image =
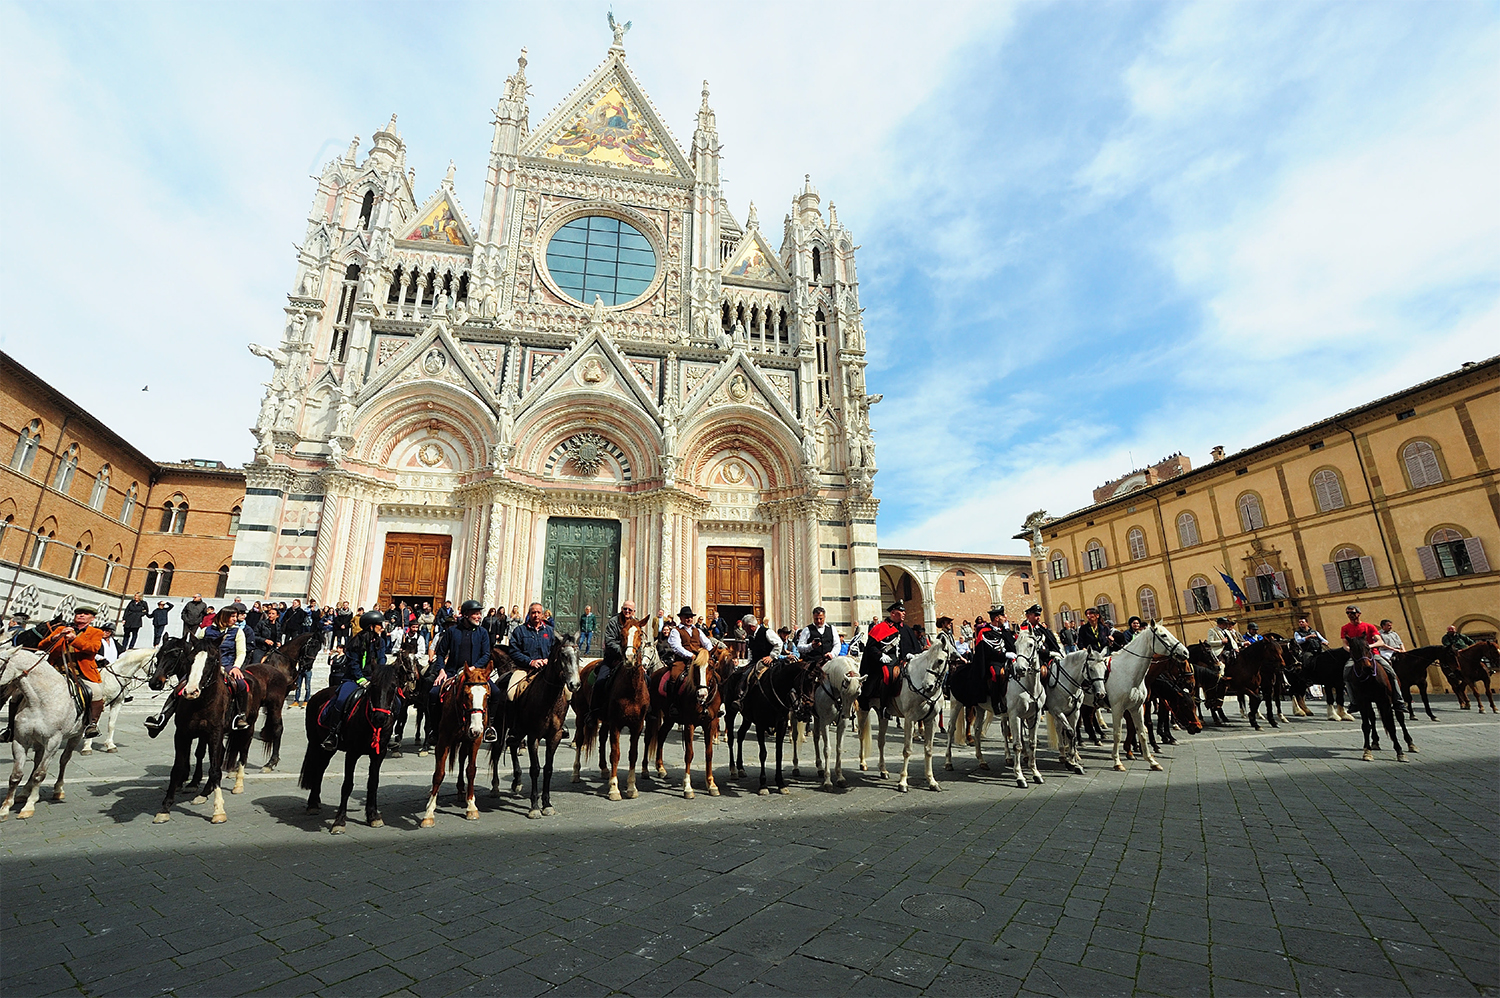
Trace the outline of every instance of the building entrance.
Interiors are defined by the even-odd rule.
[[[706,580],[706,606],[717,608],[719,615],[733,621],[747,612],[753,612],[759,621],[763,621],[765,609],[764,590],[764,550],[757,548],[708,547],[707,551]]]
[[[576,632],[585,606],[591,606],[601,620],[616,611],[618,597],[618,571],[620,556],[621,526],[618,520],[566,518],[550,518],[547,525],[541,600],[544,607],[553,613],[559,631]]]
[[[435,609],[447,599],[446,586],[452,542],[451,536],[413,533],[387,533],[378,595],[381,606],[390,606],[399,601],[431,602]]]

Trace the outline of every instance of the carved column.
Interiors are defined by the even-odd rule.
[[[340,519],[339,512],[344,503],[343,496],[325,495],[311,567],[308,592],[309,598],[325,603],[325,593],[336,594],[337,590],[327,580],[332,551],[336,543],[336,530]]]
[[[486,607],[498,606],[500,557],[505,531],[505,508],[498,500],[490,505],[488,529],[486,533],[485,550],[483,560],[483,601]]]

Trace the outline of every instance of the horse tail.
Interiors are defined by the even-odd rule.
[[[315,746],[310,744],[305,754],[298,781],[299,789],[314,790],[320,786],[323,772],[327,765],[326,761],[319,763],[315,758]]]

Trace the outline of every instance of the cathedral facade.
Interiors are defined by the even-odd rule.
[[[797,623],[819,604],[845,629],[881,610],[869,405],[853,239],[809,182],[793,198],[777,250],[761,230],[753,203],[742,225],[721,193],[719,141],[706,83],[689,150],[683,152],[628,68],[619,30],[604,60],[539,126],[530,126],[524,50],[497,106],[482,205],[473,219],[458,202],[451,167],[436,191],[419,201],[394,116],[361,160],[357,141],[321,172],[278,346],[250,348],[275,364],[254,431],[257,443],[227,588],[231,597],[342,600],[369,607],[392,600],[477,598],[490,607],[542,601],[570,628],[585,604],[604,614],[629,597],[642,613],[689,604]]]

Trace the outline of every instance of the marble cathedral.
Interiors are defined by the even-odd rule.
[[[257,443],[228,586],[231,597],[342,600],[368,607],[396,599],[478,598],[487,606],[542,601],[569,627],[586,603],[603,615],[630,597],[642,613],[688,605],[768,615],[775,623],[801,623],[819,603],[841,629],[879,613],[874,454],[864,373],[866,363],[852,237],[809,182],[793,198],[777,251],[761,230],[753,203],[742,225],[721,194],[719,141],[706,83],[689,150],[685,154],[626,65],[621,28],[614,41],[602,63],[535,128],[530,125],[525,50],[496,110],[482,206],[473,220],[459,203],[452,166],[436,191],[419,201],[394,115],[361,160],[358,139],[320,174],[279,346],[250,348],[275,364],[254,431]]]

